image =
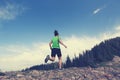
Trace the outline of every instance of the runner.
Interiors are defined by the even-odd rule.
[[[51,51],[51,58],[48,54],[45,59],[45,63],[49,62],[48,61],[48,60],[52,61],[56,60],[55,59],[56,54],[59,60],[59,69],[62,69],[62,55],[59,43],[65,47],[66,49],[67,47],[62,41],[59,36],[59,34],[57,30],[54,31],[54,36],[50,42],[49,44]]]

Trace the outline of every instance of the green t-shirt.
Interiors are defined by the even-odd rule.
[[[60,48],[59,41],[60,37],[59,39],[59,36],[55,36],[54,38],[53,36],[52,43],[52,48]]]

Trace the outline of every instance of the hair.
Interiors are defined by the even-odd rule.
[[[59,34],[57,30],[55,30],[54,33],[55,36],[58,36]]]

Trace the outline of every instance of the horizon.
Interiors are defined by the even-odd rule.
[[[89,1],[85,0],[73,0],[75,1],[69,0],[39,0],[35,1],[31,0],[27,1],[23,0],[16,0],[18,1],[10,0],[1,0],[0,3],[0,56],[0,69],[3,71],[12,71],[24,69],[28,67],[30,67],[34,65],[42,64],[44,63],[44,59],[48,54],[50,55],[49,43],[52,38],[55,35],[53,34],[54,30],[58,30],[60,37],[63,41],[68,47],[67,49],[66,49],[61,46],[61,48],[63,56],[63,61],[65,61],[67,56],[68,54],[72,60],[75,55],[78,56],[80,52],[81,53],[86,50],[90,50],[92,48],[97,44],[107,39],[118,37],[120,36],[120,9],[119,11],[120,6],[119,3],[120,1],[116,0],[105,0],[97,1],[93,0]],[[57,62],[57,57],[56,60]]]

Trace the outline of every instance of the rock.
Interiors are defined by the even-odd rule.
[[[120,57],[118,56],[114,56],[113,60],[112,61],[116,63],[119,63],[120,61]]]
[[[120,68],[118,67],[115,68],[111,67],[106,67],[90,68],[86,67],[82,68],[84,67],[80,68],[74,67],[73,68],[69,68],[62,70],[58,71],[60,70],[50,70],[46,71],[48,70],[43,71],[45,70],[41,70],[37,71],[39,70],[23,71],[25,72],[19,71],[7,72],[3,73],[5,74],[4,76],[0,76],[0,80],[119,80],[120,76]]]
[[[31,71],[30,74],[34,77],[40,76],[40,75],[39,71],[35,70]]]
[[[24,75],[22,74],[17,74],[16,77],[24,77]]]
[[[109,62],[105,65],[112,66],[113,64],[114,63]]]

